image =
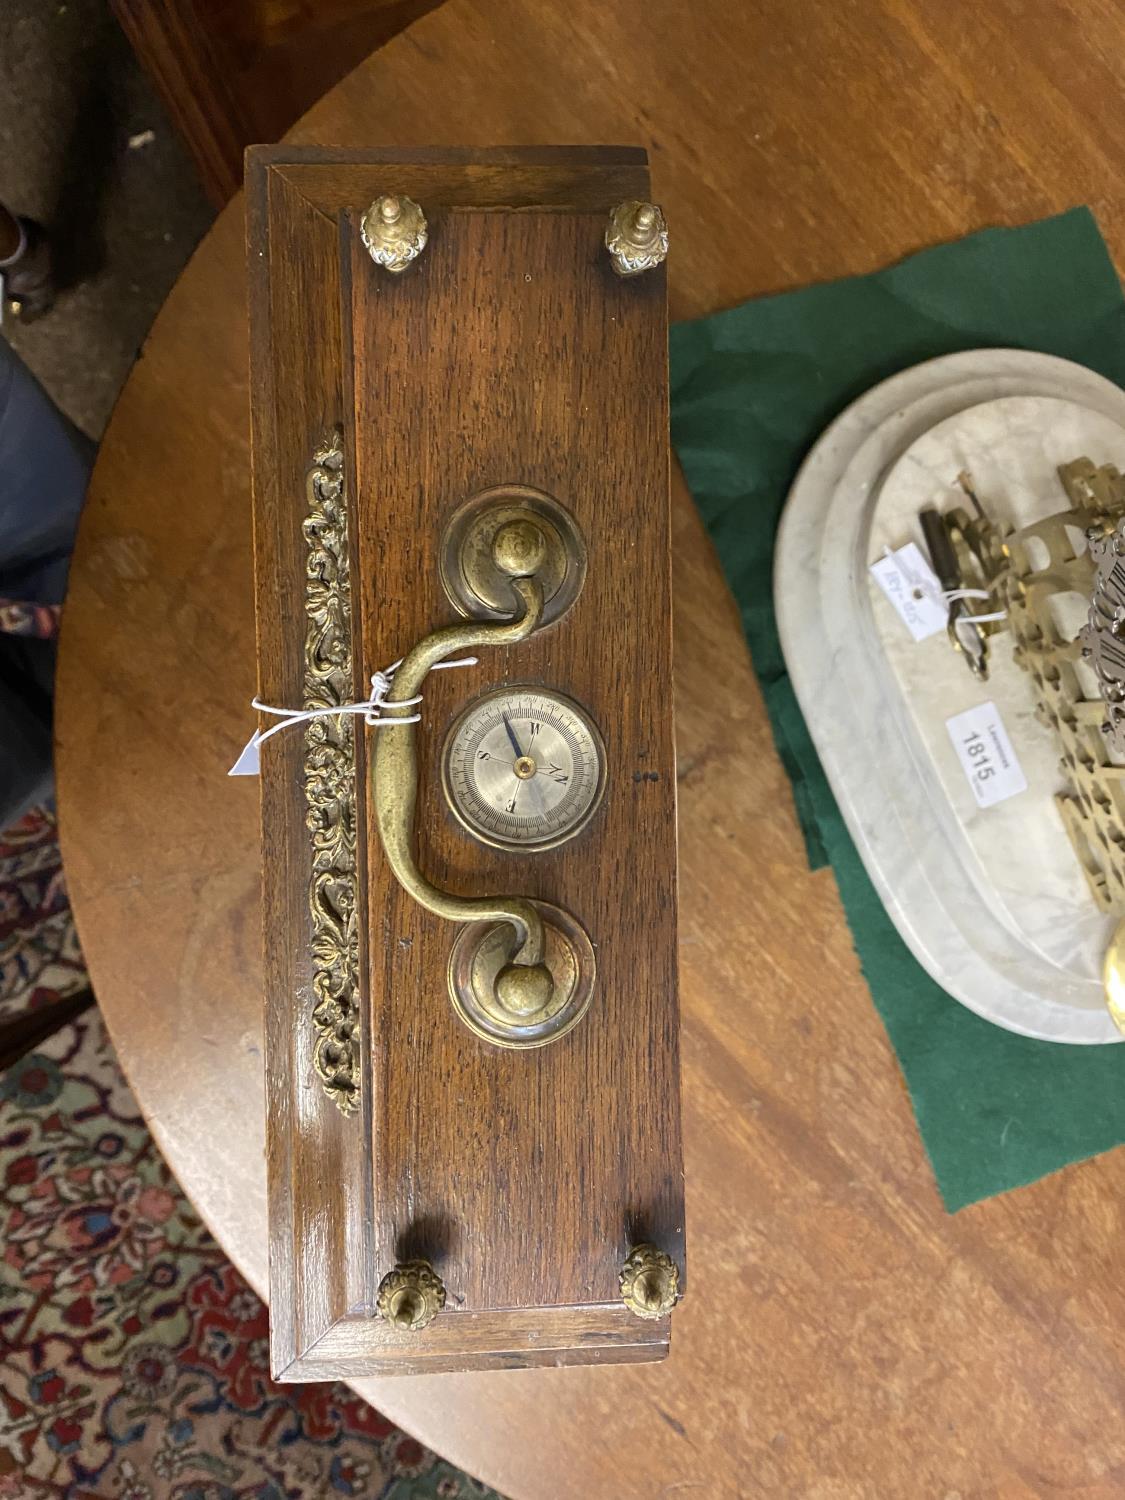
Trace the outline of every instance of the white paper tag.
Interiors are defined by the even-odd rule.
[[[947,628],[948,607],[943,599],[940,582],[917,545],[911,542],[872,563],[869,570],[917,643]]]
[[[1028,784],[996,706],[990,701],[947,719],[946,726],[958,757],[979,806],[986,809],[1026,790]]]
[[[260,774],[260,760],[258,732],[255,731],[230,770],[227,776],[256,776]]]

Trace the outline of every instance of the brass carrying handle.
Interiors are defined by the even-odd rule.
[[[529,900],[516,897],[459,897],[434,887],[419,870],[414,852],[414,821],[417,796],[417,725],[404,722],[399,728],[388,725],[377,732],[373,760],[373,793],[377,825],[389,865],[404,890],[430,912],[450,921],[508,923],[515,931],[515,944],[510,960],[495,978],[495,996],[500,1006],[515,1017],[535,1015],[549,1004],[555,983],[546,965],[543,920]],[[545,557],[546,547],[542,532],[531,521],[517,520],[500,527],[492,544],[493,561],[509,577],[520,608],[511,621],[465,623],[439,628],[417,643],[394,672],[393,684],[380,708],[383,717],[407,716],[425,678],[433,666],[453,653],[476,647],[510,645],[527,639],[541,622],[544,606],[543,586],[535,576]]]

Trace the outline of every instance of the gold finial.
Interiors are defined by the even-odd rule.
[[[622,277],[634,276],[659,265],[667,257],[669,240],[664,214],[657,205],[630,200],[615,207],[611,212],[605,239],[614,270]]]
[[[415,1259],[398,1263],[393,1270],[385,1275],[379,1285],[376,1310],[380,1317],[403,1332],[416,1332],[426,1327],[445,1305],[446,1293],[442,1280],[425,1259]]]
[[[1111,1017],[1118,1030],[1125,1035],[1125,921],[1118,924],[1105,955],[1103,969],[1103,978],[1106,1002]]]
[[[427,223],[420,206],[408,196],[384,195],[374,199],[361,220],[361,238],[374,262],[393,274],[401,273],[420,255],[427,242]]]
[[[642,1244],[632,1250],[626,1260],[620,1274],[621,1295],[627,1307],[638,1317],[653,1320],[666,1316],[675,1305],[679,1297],[679,1271],[671,1257],[651,1244]]]

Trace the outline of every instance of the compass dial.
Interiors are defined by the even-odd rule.
[[[446,796],[455,814],[470,832],[483,841],[497,846],[532,850],[551,847],[575,835],[586,823],[598,804],[604,784],[605,760],[601,738],[593,722],[571,699],[534,687],[496,691],[472,704],[455,723],[445,746],[443,773]]]

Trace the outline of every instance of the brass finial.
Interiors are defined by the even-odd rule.
[[[426,1327],[445,1305],[446,1295],[444,1284],[429,1262],[422,1258],[398,1263],[380,1282],[376,1308],[378,1315],[393,1326],[405,1332],[416,1332]]]
[[[421,208],[414,200],[406,196],[384,195],[375,199],[365,213],[361,222],[361,238],[374,262],[394,274],[400,273],[421,254],[427,242],[427,223]]]
[[[1118,1030],[1125,1036],[1125,921],[1118,924],[1105,955],[1103,967],[1103,981],[1107,1006],[1111,1017]]]
[[[658,205],[630,200],[615,207],[611,212],[605,239],[614,270],[622,277],[634,276],[659,265],[667,257],[669,241],[666,220]]]
[[[524,519],[517,519],[505,523],[497,530],[492,545],[492,556],[496,566],[509,577],[532,577],[540,570],[546,557],[547,545],[543,532],[534,522]]]
[[[553,999],[554,981],[550,969],[544,964],[525,965],[511,964],[501,969],[495,980],[495,993],[497,1001],[507,1016],[526,1022],[544,1014]]]
[[[651,1244],[643,1244],[634,1248],[626,1259],[620,1274],[621,1294],[626,1306],[638,1317],[653,1320],[666,1316],[675,1305],[679,1296],[679,1271],[671,1257]]]

